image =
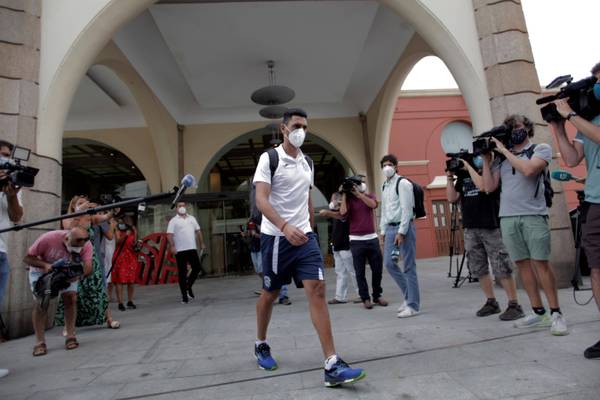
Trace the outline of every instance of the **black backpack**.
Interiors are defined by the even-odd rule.
[[[251,181],[249,196],[251,214],[250,217],[255,223],[260,224],[262,218],[262,214],[258,209],[256,205],[256,199],[255,186]],[[272,179],[278,166],[279,161],[279,157],[276,148],[271,148],[266,151],[269,157],[269,163],[271,178]],[[313,160],[309,156],[305,155],[305,158],[312,172],[313,169]]]
[[[536,198],[538,194],[540,185],[539,184],[539,180],[541,179],[543,183],[544,187],[544,196],[546,204],[548,208],[552,207],[553,201],[554,191],[551,185],[550,174],[548,168],[544,168],[544,170],[540,174],[538,178],[538,183],[534,194],[534,198]],[[530,159],[532,158],[536,144],[532,144],[529,148],[522,152]]]
[[[426,211],[424,203],[424,191],[421,186],[410,179],[403,176],[400,176],[396,184],[396,194],[399,195],[399,184],[402,179],[407,179],[411,183],[413,188],[414,206],[413,211],[416,218],[422,218],[426,216]]]

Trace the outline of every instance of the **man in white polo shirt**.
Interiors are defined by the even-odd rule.
[[[206,249],[201,229],[195,217],[187,214],[186,202],[177,202],[177,215],[172,218],[169,222],[167,230],[168,238],[171,250],[175,255],[178,269],[179,285],[182,297],[182,304],[187,304],[190,298],[195,298],[192,287],[201,270],[201,265],[197,250],[196,237],[198,240],[202,251]],[[191,273],[187,278],[187,268],[188,262],[191,267]]]
[[[323,261],[317,238],[311,227],[313,216],[310,189],[314,180],[312,161],[301,152],[300,148],[304,141],[307,127],[307,115],[302,109],[289,109],[284,115],[280,128],[284,140],[282,145],[261,155],[253,180],[256,187],[256,204],[262,215],[261,250],[263,273],[263,291],[257,302],[257,340],[255,344],[255,355],[260,368],[266,370],[277,370],[277,364],[271,355],[266,337],[272,311],[273,303],[277,298],[282,285],[289,284],[293,278],[298,288],[303,286],[308,300],[312,321],[320,340],[325,359],[325,386],[337,386],[343,383],[352,383],[366,376],[363,370],[352,368],[336,355],[325,295],[325,283],[323,275]]]

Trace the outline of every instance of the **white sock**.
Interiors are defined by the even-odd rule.
[[[324,365],[324,366],[326,370],[330,370],[333,366],[338,360],[338,358],[336,354],[334,354],[326,359]]]
[[[267,341],[265,340],[256,340],[255,345],[258,346],[261,344],[265,343],[266,345]]]

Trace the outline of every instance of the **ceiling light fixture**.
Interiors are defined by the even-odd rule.
[[[253,92],[251,96],[251,99],[254,103],[267,106],[258,111],[260,115],[266,118],[271,119],[281,118],[286,110],[286,108],[280,105],[291,101],[295,96],[295,92],[289,87],[276,84],[275,73],[274,68],[276,63],[272,60],[268,60],[267,65],[268,71],[267,75],[268,81],[268,86],[263,87]]]

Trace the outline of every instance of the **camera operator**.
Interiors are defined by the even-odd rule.
[[[417,315],[420,309],[420,297],[415,258],[416,254],[416,233],[414,221],[414,203],[413,186],[411,182],[397,174],[398,159],[392,154],[384,156],[380,162],[383,174],[386,179],[382,191],[380,230],[380,240],[383,244],[384,263],[387,270],[403,293],[404,300],[398,311],[398,318],[405,318]],[[398,258],[394,258],[394,251],[402,258],[403,268],[398,266]]]
[[[512,115],[505,119],[504,124],[510,131],[511,149],[507,149],[502,142],[493,137],[491,139],[496,145],[495,151],[506,158],[502,160],[498,156],[491,166],[491,153],[485,154],[482,175],[484,192],[493,193],[501,184],[500,205],[500,223],[503,240],[512,260],[517,264],[522,281],[529,298],[533,312],[515,322],[516,328],[543,327],[551,327],[550,331],[554,335],[568,335],[567,325],[560,310],[555,277],[549,262],[550,254],[550,232],[548,212],[544,192],[544,183],[541,175],[552,160],[552,149],[548,144],[542,143],[535,146],[532,154],[527,153],[533,145],[529,139],[534,133],[533,122],[523,115]],[[550,307],[550,314],[544,307],[539,291],[538,286],[542,287]]]
[[[16,223],[23,217],[23,210],[21,198],[21,193],[18,187],[16,187],[7,179],[6,170],[0,170],[0,229],[8,228],[12,223]],[[0,234],[0,307],[7,289],[10,268],[9,268],[7,252],[7,243],[8,233]],[[4,140],[0,140],[0,157],[10,158],[13,148],[12,144]],[[4,376],[8,374],[8,370],[4,369],[0,369],[0,377]]]
[[[590,268],[592,290],[598,308],[600,311],[600,114],[589,121],[577,115],[571,108],[567,102],[568,98],[555,101],[557,110],[564,119],[559,122],[552,122],[551,126],[558,143],[561,156],[569,167],[575,167],[585,158],[587,173],[584,190],[585,194],[585,201],[583,205],[582,242]],[[600,100],[600,62],[592,68],[591,72],[598,80],[593,89],[596,100]],[[600,358],[600,341],[585,350],[584,354],[586,358],[595,359]],[[567,136],[565,128],[565,119],[579,130],[574,141],[570,142]]]
[[[349,227],[350,249],[352,254],[360,296],[366,309],[372,309],[374,303],[384,306],[388,305],[387,301],[381,297],[382,293],[381,281],[382,277],[382,255],[374,222],[374,210],[378,205],[375,195],[367,192],[367,187],[364,176],[360,176],[361,182],[360,187],[354,182],[350,191],[344,190],[342,194],[342,201],[340,207],[340,215],[349,221]],[[367,259],[371,268],[372,274],[372,303],[365,272]]]
[[[49,272],[55,267],[64,265],[72,261],[75,253],[81,260],[85,277],[92,273],[93,248],[87,230],[79,227],[75,227],[69,230],[58,230],[45,233],[38,238],[29,249],[23,261],[29,266],[29,279],[32,292],[34,291],[36,282],[44,273]],[[70,286],[60,292],[64,301],[66,337],[65,348],[71,350],[77,348],[79,344],[75,336],[76,305],[77,301],[78,281],[71,282]],[[47,347],[45,343],[45,328],[47,311],[41,308],[35,296],[32,317],[37,342],[33,350],[33,356],[41,356],[47,354]]]
[[[495,278],[499,280],[508,298],[508,306],[504,313],[500,314],[499,319],[506,321],[515,320],[524,317],[522,309],[517,300],[516,284],[512,274],[512,263],[502,240],[499,218],[499,207],[500,195],[499,190],[489,193],[481,192],[482,180],[480,175],[483,162],[482,156],[475,156],[473,160],[473,166],[464,159],[460,159],[462,166],[457,173],[456,184],[453,171],[447,170],[447,185],[446,190],[448,201],[452,203],[460,202],[460,207],[464,232],[464,244],[466,252],[469,271],[478,278],[481,288],[487,299],[486,303],[475,313],[479,318],[502,312],[495,296],[489,269],[490,264]]]

